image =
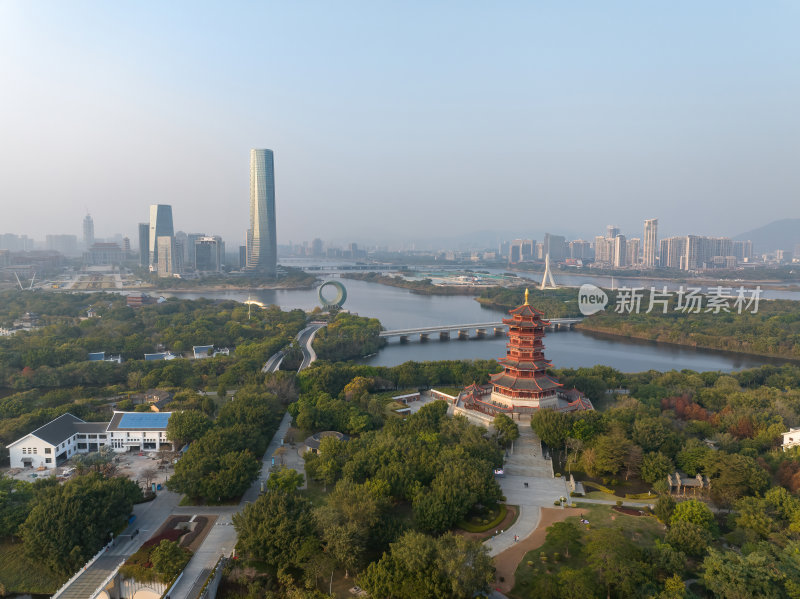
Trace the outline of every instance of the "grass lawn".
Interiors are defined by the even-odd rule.
[[[457,523],[456,526],[461,529],[470,532],[477,533],[486,531],[496,527],[505,519],[508,510],[504,504],[499,504],[491,508],[486,508],[483,513],[470,512],[465,519]]]
[[[12,593],[31,593],[52,594],[67,580],[52,572],[39,561],[32,561],[23,555],[23,543],[11,543],[3,540],[0,544],[0,582],[4,585],[7,592]]]
[[[535,597],[535,581],[537,577],[545,575],[550,576],[555,575],[564,567],[578,569],[586,565],[584,556],[572,554],[570,558],[563,557],[563,548],[554,546],[546,541],[543,545],[527,553],[516,570],[515,583],[511,596],[520,598]],[[652,546],[656,538],[663,538],[664,533],[663,526],[652,516],[629,516],[613,511],[610,505],[582,504],[577,500],[576,505],[587,511],[585,517],[590,523],[591,528],[600,528],[617,527],[622,529],[626,536],[639,545],[645,547]],[[586,543],[586,527],[579,524],[578,517],[570,517],[565,521],[577,524],[584,532],[582,542]],[[543,551],[549,557],[546,562],[541,562],[540,555]],[[553,561],[553,553],[560,553],[561,557],[557,563]]]

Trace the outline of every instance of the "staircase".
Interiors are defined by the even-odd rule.
[[[541,443],[528,422],[523,421],[519,423],[520,436],[514,443],[513,449],[505,460],[504,469],[506,476],[514,476],[544,478],[553,479],[553,471],[551,461],[543,459]]]

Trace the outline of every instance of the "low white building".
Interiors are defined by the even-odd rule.
[[[110,446],[117,452],[158,450],[167,445],[171,448],[171,443],[167,437],[166,430],[171,413],[167,412],[115,412],[111,422],[86,422],[68,412],[8,445],[11,468],[54,468],[78,453],[87,453],[94,452],[105,446]]]
[[[783,433],[783,438],[782,447],[784,451],[788,448],[800,445],[800,428],[792,428],[787,432]]]

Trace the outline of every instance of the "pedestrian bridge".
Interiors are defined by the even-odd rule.
[[[380,332],[380,337],[387,338],[398,337],[401,342],[406,342],[413,335],[419,335],[421,341],[427,341],[431,335],[438,335],[440,340],[449,340],[454,334],[458,339],[481,338],[488,336],[490,329],[493,336],[499,336],[507,333],[508,325],[501,321],[497,322],[439,325],[404,329],[388,330]],[[570,329],[584,318],[575,317],[571,318],[550,318],[548,328],[552,330],[565,329]],[[474,335],[470,335],[471,331],[474,331]]]

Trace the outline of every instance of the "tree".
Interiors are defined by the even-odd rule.
[[[558,547],[562,550],[565,557],[569,558],[571,549],[574,553],[580,546],[581,532],[575,524],[571,522],[557,522],[546,529],[546,542],[550,543]]]
[[[686,501],[683,501],[677,504],[670,518],[670,524],[673,525],[678,522],[690,522],[703,528],[712,533],[716,528],[716,524],[713,513],[705,503],[694,499]]]
[[[590,568],[582,568],[577,570],[569,568],[563,568],[559,573],[558,577],[559,589],[559,597],[562,599],[591,599],[598,596],[600,589],[595,580],[595,575]]]
[[[686,521],[678,521],[671,525],[665,537],[665,541],[674,547],[692,556],[702,556],[706,551],[712,539],[711,533],[705,527]]]
[[[599,477],[616,475],[622,467],[630,442],[622,436],[618,434],[612,434],[608,435],[600,435],[596,438],[594,446],[585,452],[583,457],[584,465],[590,475]]]
[[[494,577],[492,562],[487,549],[481,543],[448,533],[436,539],[414,531],[408,531],[396,542],[391,544],[390,553],[384,553],[380,560],[372,563],[357,581],[373,597],[391,597],[395,599],[461,599],[487,592]]]
[[[273,491],[293,492],[303,486],[304,480],[304,475],[293,469],[283,466],[270,473],[266,483],[267,489]]]
[[[366,484],[360,485],[346,479],[340,480],[329,496],[327,502],[314,510],[314,515],[326,552],[334,558],[336,562],[348,570],[360,567],[365,561],[364,556],[379,534],[379,524],[388,505],[388,496],[374,492],[375,487]]]
[[[34,498],[34,485],[25,481],[20,481],[0,475],[0,538],[16,536],[20,525],[26,520],[31,507],[31,503]]]
[[[742,495],[763,493],[769,486],[769,475],[753,458],[739,454],[728,454],[722,451],[708,453],[705,461],[704,468],[705,473],[711,480],[711,496],[715,503],[722,505],[730,505]]]
[[[658,418],[641,418],[634,421],[632,436],[634,443],[638,444],[647,452],[653,452],[659,450],[667,438],[668,430],[664,422]]]
[[[180,547],[177,542],[164,539],[150,553],[150,559],[153,565],[154,570],[159,576],[162,582],[168,583],[174,579],[183,569],[188,562],[191,556],[188,551]]]
[[[652,484],[659,480],[665,479],[667,475],[674,471],[674,465],[670,459],[660,452],[652,452],[644,455],[641,467],[641,477],[644,481]]]
[[[550,409],[540,409],[533,414],[531,420],[531,426],[538,437],[551,449],[555,449],[563,445],[566,439],[571,434],[571,423],[567,414]]]
[[[175,412],[170,416],[167,427],[167,437],[175,442],[177,447],[186,443],[194,441],[198,439],[206,433],[211,427],[211,421],[204,413],[196,410],[183,410],[185,411]]]
[[[655,503],[654,512],[659,521],[665,524],[669,522],[676,505],[675,501],[668,495],[663,494],[659,496]]]
[[[123,527],[134,503],[142,498],[140,489],[132,481],[122,478],[106,479],[96,472],[73,479],[61,485],[49,486],[38,493],[35,504],[20,528],[26,554],[40,561],[59,574],[68,575],[73,573],[110,540],[110,533]]]
[[[764,551],[754,551],[744,556],[732,551],[721,552],[711,548],[703,562],[703,582],[708,590],[721,599],[778,598],[788,596],[797,596],[782,593],[784,585],[797,592],[796,579],[788,580],[780,567],[776,567],[775,560]]]
[[[517,424],[510,418],[506,414],[498,413],[493,420],[493,425],[495,433],[495,437],[501,447],[507,447],[519,437],[519,429]]]
[[[242,552],[255,559],[261,560],[278,569],[293,565],[298,565],[301,550],[306,542],[314,538],[311,505],[307,499],[297,493],[288,493],[280,491],[268,491],[260,496],[256,502],[246,505],[243,511],[234,514],[233,521],[239,540],[237,545]]]
[[[610,598],[612,589],[617,596],[625,597],[635,596],[637,587],[648,578],[648,565],[641,561],[641,554],[638,548],[626,538],[621,529],[617,528],[598,528],[590,530],[585,548],[588,564],[598,575],[606,587],[607,594]]]
[[[643,459],[643,455],[642,448],[637,445],[632,445],[629,449],[624,461],[625,480],[627,481],[631,476],[637,476],[641,471],[641,467]]]

